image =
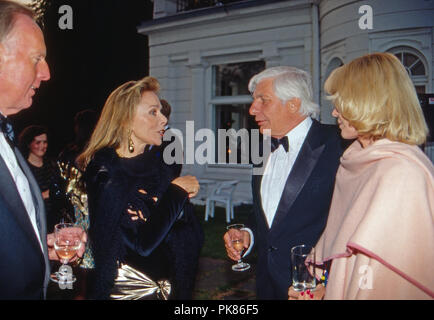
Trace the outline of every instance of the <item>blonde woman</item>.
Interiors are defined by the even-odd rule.
[[[343,155],[338,172],[327,226],[316,247],[317,261],[328,267],[328,276],[326,289],[321,284],[315,292],[297,293],[290,287],[289,298],[321,298],[325,291],[324,299],[434,299],[434,277],[431,269],[434,264],[434,169],[432,163],[417,146],[425,142],[428,131],[414,87],[405,69],[396,57],[387,53],[375,53],[358,58],[335,70],[326,81],[325,88],[334,104],[333,116],[337,118],[343,138],[356,139]]]
[[[160,181],[158,170],[154,170],[155,164],[161,161],[150,157],[151,153],[144,152],[146,145],[160,145],[167,120],[161,112],[161,105],[157,95],[160,85],[154,77],[146,77],[141,80],[127,82],[113,91],[106,102],[88,145],[77,161],[85,171],[84,176],[88,195],[90,226],[89,234],[95,262],[94,276],[89,287],[89,299],[168,299],[172,290],[170,275],[172,260],[165,243],[165,239],[178,218],[188,198],[197,195],[199,187],[196,177],[186,176],[177,178],[170,182]],[[162,185],[166,186],[162,191]]]

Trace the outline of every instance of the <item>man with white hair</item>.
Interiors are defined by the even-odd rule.
[[[291,247],[302,244],[315,246],[326,224],[336,173],[343,148],[338,129],[334,126],[322,124],[313,119],[319,112],[319,106],[313,102],[311,79],[308,73],[297,68],[281,66],[267,69],[253,77],[248,84],[254,99],[249,111],[258,124],[262,135],[271,132],[272,142],[271,153],[266,161],[264,174],[252,176],[253,208],[254,223],[251,228],[240,231],[231,230],[224,235],[226,249],[229,257],[234,260],[240,260],[240,254],[233,248],[230,240],[232,232],[243,232],[245,247],[250,249],[256,242],[258,253],[256,283],[258,299],[288,299],[288,288],[292,283]]]

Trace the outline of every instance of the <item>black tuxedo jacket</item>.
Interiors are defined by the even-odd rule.
[[[336,173],[344,147],[337,126],[324,125],[314,120],[287,180],[272,224],[269,228],[261,203],[260,187],[263,175],[253,175],[252,180],[253,204],[253,214],[252,229],[254,233],[258,252],[257,275],[256,281],[257,287],[257,298],[262,299],[288,299],[287,293],[292,281],[290,250],[293,246],[303,244],[315,246],[326,224],[333,191]]]
[[[28,179],[36,211],[36,217],[40,235],[44,248],[43,252],[42,250],[26,210],[17,189],[16,185],[4,160],[0,156],[0,300],[11,299],[41,299],[45,298],[50,272],[46,242],[46,221],[44,205],[40,190],[25,160],[15,147],[15,152],[18,162]]]

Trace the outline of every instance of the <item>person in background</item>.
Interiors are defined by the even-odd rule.
[[[167,119],[167,123],[166,128],[169,127],[170,116],[171,114],[172,108],[168,101],[164,99],[160,99],[161,106],[161,112]]]
[[[154,77],[146,77],[137,81],[129,81],[113,91],[108,98],[87,147],[77,160],[84,174],[88,198],[90,225],[89,234],[95,266],[88,293],[90,299],[169,299],[173,290],[171,268],[176,268],[178,263],[189,264],[189,261],[174,261],[167,243],[167,237],[177,220],[182,218],[181,213],[189,197],[195,196],[200,189],[196,178],[192,176],[179,177],[169,182],[165,190],[161,190],[160,171],[161,161],[145,150],[146,145],[161,145],[167,119],[161,112],[161,105],[157,94],[160,87],[159,82]],[[188,247],[181,250],[192,250]]]
[[[66,164],[75,165],[75,161],[78,156],[84,149],[89,140],[97,121],[97,113],[92,109],[84,109],[76,114],[74,117],[74,123],[73,127],[74,131],[74,141],[68,144],[59,154],[58,158],[59,162]]]
[[[321,283],[313,293],[315,299],[434,299],[434,279],[432,272],[434,261],[434,166],[418,146],[425,142],[428,130],[413,83],[404,67],[394,55],[387,53],[375,53],[360,57],[333,71],[325,83],[325,89],[335,106],[332,115],[337,118],[344,139],[356,139],[343,155],[337,174],[333,198],[327,225],[315,249],[317,262],[324,270],[325,288]],[[307,294],[295,292],[291,286],[289,290],[289,299],[305,298]]]
[[[82,176],[82,172],[77,165],[76,160],[79,155],[84,149],[90,138],[97,121],[97,113],[91,109],[85,109],[74,115],[74,141],[68,144],[60,153],[58,157],[57,163],[62,179],[62,183],[60,184],[58,200],[59,207],[67,208],[68,215],[72,217],[73,221],[87,231],[89,228],[89,218],[87,194],[86,188]],[[86,295],[87,283],[91,276],[92,271],[94,267],[94,262],[92,254],[91,247],[88,245],[82,259],[78,263],[79,269],[77,270],[79,281],[77,285],[80,286],[78,294],[73,298],[77,300],[85,299]]]
[[[57,162],[63,182],[61,187],[63,198],[67,198],[68,204],[67,205],[75,223],[81,226],[84,230],[88,230],[89,226],[88,205],[85,184],[82,178],[82,172],[77,165],[76,160],[87,144],[95,127],[97,120],[97,115],[95,111],[91,109],[86,109],[77,113],[74,117],[74,132],[75,136],[74,141],[66,146],[59,154]],[[88,247],[80,264],[80,268],[91,269],[94,265],[90,247]]]
[[[319,106],[314,102],[310,75],[305,71],[292,67],[281,66],[267,69],[256,75],[249,81],[249,89],[254,99],[249,111],[258,124],[262,134],[266,134],[266,129],[271,131],[272,151],[267,160],[263,175],[252,175],[253,211],[250,227],[254,230],[242,230],[245,247],[250,249],[255,242],[258,252],[256,279],[257,299],[287,299],[288,290],[292,277],[292,268],[290,258],[291,247],[302,244],[314,246],[325,227],[330,206],[336,171],[344,148],[336,126],[322,124],[313,119],[319,111]],[[224,236],[225,246],[229,257],[236,261],[240,259],[240,255],[233,247],[231,241],[231,233],[240,231],[231,229]]]
[[[171,140],[167,141],[163,139],[163,141],[161,145],[155,148],[156,147],[149,149],[154,151],[156,156],[161,158],[162,170],[167,174],[167,178],[164,180],[170,181],[175,178],[180,176],[182,169],[182,163],[177,163],[177,161],[172,164],[167,164],[164,160],[164,151],[167,146],[173,143],[175,143],[178,148],[183,146],[176,140],[178,136],[174,135]],[[167,119],[167,123],[165,127],[165,135],[170,129],[169,122],[172,108],[168,101],[164,99],[160,99],[161,106],[161,112]]]
[[[47,217],[47,232],[53,232],[55,224],[59,223],[61,216],[61,212],[57,210],[53,207],[53,201],[55,190],[55,186],[60,177],[55,162],[47,157],[48,139],[48,130],[46,127],[37,125],[32,125],[23,129],[23,130],[19,136],[19,143],[20,149],[35,177],[41,191],[44,200]]]
[[[193,297],[194,286],[198,267],[200,253],[204,239],[203,229],[194,211],[193,205],[188,201],[185,205],[180,217],[174,224],[166,239],[167,246],[173,261],[172,267],[170,270],[173,281],[173,291],[170,299],[187,300],[191,300]],[[149,151],[157,158],[160,165],[158,171],[160,175],[160,192],[166,189],[172,180],[180,176],[182,169],[182,161],[167,164],[164,157],[166,147],[173,144],[178,148],[182,149],[182,145],[175,134],[169,141],[164,140],[160,146],[153,146]],[[172,108],[168,101],[164,99],[160,99],[161,107],[161,112],[167,119],[167,123],[165,127],[165,135],[170,131],[169,121]],[[170,156],[174,158],[175,147]],[[184,249],[189,247],[189,251]]]

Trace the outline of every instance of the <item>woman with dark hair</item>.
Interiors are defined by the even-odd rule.
[[[89,227],[89,221],[87,195],[86,191],[85,184],[82,178],[82,172],[78,167],[76,163],[76,158],[84,149],[91,136],[97,120],[97,113],[91,109],[86,109],[77,113],[74,117],[74,140],[65,147],[59,154],[57,163],[59,168],[62,179],[61,190],[61,195],[59,194],[63,199],[64,207],[68,208],[75,223],[87,231]],[[74,299],[84,299],[86,295],[86,290],[88,278],[94,267],[93,259],[90,247],[88,245],[82,259],[79,264],[79,268],[81,282],[78,284],[81,286],[79,295]]]
[[[97,120],[97,113],[91,109],[86,109],[77,113],[74,117],[74,141],[67,145],[59,154],[57,163],[60,170],[61,177],[63,178],[62,188],[62,194],[68,201],[68,206],[72,216],[74,216],[74,222],[79,225],[86,231],[89,226],[88,208],[86,191],[84,183],[82,179],[82,172],[78,167],[75,160],[84,149],[91,136]],[[93,260],[89,248],[87,248],[80,265],[81,268],[89,269],[93,268]]]
[[[169,181],[161,177],[160,165],[162,161],[144,149],[148,145],[161,145],[167,119],[161,112],[161,105],[157,95],[160,86],[156,78],[146,77],[138,81],[130,81],[115,89],[107,99],[98,122],[87,146],[76,162],[84,171],[88,200],[90,225],[89,234],[95,267],[87,296],[92,299],[169,299],[173,290],[173,280],[171,269],[181,264],[193,264],[198,261],[177,261],[173,258],[168,242],[168,237],[177,221],[183,218],[182,213],[189,198],[195,196],[200,188],[196,178],[192,176],[179,177]],[[192,251],[200,248],[185,247],[180,249]]]
[[[193,296],[196,275],[198,267],[199,252],[203,242],[204,237],[201,225],[197,217],[194,212],[194,206],[190,203],[185,203],[182,218],[177,220],[170,232],[167,238],[167,245],[175,267],[171,269],[171,278],[176,279],[173,283],[173,288],[171,298],[181,300],[190,300]],[[182,159],[176,159],[176,151],[182,152],[182,142],[178,136],[170,131],[171,129],[166,123],[165,134],[172,138],[169,140],[164,140],[160,146],[152,146],[149,151],[150,155],[154,155],[157,160],[160,159],[160,166],[158,169],[160,176],[160,181],[169,182],[180,176],[182,169]],[[172,108],[168,101],[164,99],[160,99],[161,106],[161,113],[169,120]],[[165,147],[171,146],[172,153],[170,157],[175,157],[175,162],[168,164],[164,159]],[[163,182],[162,187],[167,188]],[[186,261],[190,263],[182,263]]]
[[[54,191],[59,178],[59,174],[55,163],[47,157],[48,139],[48,130],[45,126],[32,125],[25,128],[21,133],[19,137],[19,145],[20,149],[35,177],[41,190],[45,204],[47,215],[47,228],[49,232],[52,232],[55,224],[59,222],[60,218],[60,213],[56,212],[58,210],[53,210],[53,205]]]
[[[74,141],[68,144],[60,153],[58,158],[60,162],[67,163],[75,166],[75,161],[77,157],[84,149],[92,133],[97,121],[97,114],[94,110],[90,109],[86,109],[77,113],[74,117]]]

